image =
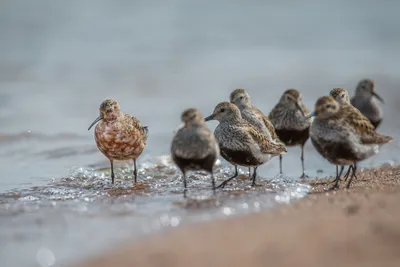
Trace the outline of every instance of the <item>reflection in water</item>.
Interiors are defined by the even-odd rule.
[[[50,260],[54,257],[62,262],[95,252],[108,249],[112,243],[170,227],[175,227],[183,223],[203,221],[234,215],[260,211],[280,203],[289,203],[306,195],[309,191],[309,186],[279,176],[271,180],[261,180],[256,188],[251,187],[247,175],[240,175],[227,189],[217,191],[217,195],[213,197],[208,174],[200,172],[188,176],[188,199],[183,199],[183,182],[179,171],[171,162],[169,157],[161,157],[140,166],[138,185],[133,184],[131,168],[121,168],[116,170],[116,182],[114,186],[110,182],[109,169],[102,169],[93,170],[78,168],[67,177],[46,186],[34,187],[23,190],[16,190],[0,195],[0,235],[3,248],[0,253],[3,262],[8,263],[7,266],[27,266],[35,257],[34,253],[38,253],[38,260],[43,261]],[[216,170],[216,178],[219,183],[228,177],[231,168],[219,164]],[[14,257],[18,254],[25,257]]]

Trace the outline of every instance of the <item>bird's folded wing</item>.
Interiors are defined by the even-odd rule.
[[[283,154],[287,152],[286,147],[281,144],[277,144],[269,140],[267,136],[263,133],[259,131],[254,127],[250,125],[246,127],[246,130],[254,141],[258,144],[262,153],[271,154]]]
[[[263,113],[258,109],[256,109],[256,113],[261,117],[264,123],[271,135],[273,141],[274,140],[279,140],[279,139],[275,131],[275,129],[273,125]]]
[[[348,114],[345,117],[345,122],[353,128],[356,133],[360,136],[360,139],[363,144],[384,144],[389,142],[393,139],[391,137],[382,135],[378,133],[376,133],[375,128],[372,124],[369,119],[364,116],[359,110],[351,106],[346,106],[344,111]]]

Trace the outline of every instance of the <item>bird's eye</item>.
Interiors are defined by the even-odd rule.
[[[243,96],[241,96],[240,99],[243,99]]]
[[[225,110],[223,107],[220,111],[220,112],[224,112]]]
[[[341,97],[344,98],[345,96],[346,95],[342,94]]]

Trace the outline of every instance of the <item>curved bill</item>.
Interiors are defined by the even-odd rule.
[[[383,97],[382,99],[378,94],[377,94],[374,92],[372,92],[372,95],[376,97],[380,102],[384,103]]]
[[[308,119],[312,117],[316,116],[316,112],[315,111],[309,114],[310,115],[305,116],[305,119]]]
[[[209,121],[214,119],[213,114],[205,118],[205,121]]]
[[[101,113],[100,116],[96,118],[94,122],[89,126],[88,130],[90,130],[93,126],[94,125],[99,121],[103,119],[104,117],[103,113],[102,115]]]
[[[299,103],[296,103],[296,106],[300,111],[304,117],[305,117],[305,116],[304,112]]]

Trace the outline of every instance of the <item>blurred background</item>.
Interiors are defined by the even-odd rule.
[[[397,137],[400,129],[397,116],[400,111],[399,74],[400,48],[400,1],[355,0],[351,1],[291,0],[282,1],[240,0],[201,1],[181,0],[151,0],[143,1],[121,0],[77,0],[63,1],[41,0],[0,0],[0,193],[21,188],[43,185],[70,175],[71,169],[108,163],[96,147],[93,138],[93,130],[87,131],[88,126],[97,117],[100,103],[107,97],[116,99],[124,112],[134,115],[149,127],[150,134],[147,147],[139,163],[156,156],[168,154],[173,131],[179,123],[182,110],[188,107],[198,107],[205,116],[211,113],[218,102],[228,100],[230,91],[239,87],[247,89],[257,107],[267,115],[286,88],[295,88],[301,91],[305,104],[311,109],[319,96],[327,95],[333,87],[346,87],[352,96],[359,79],[368,78],[375,80],[377,92],[387,101],[384,107],[385,117],[379,131]],[[322,168],[329,176],[335,169],[319,156],[308,141],[306,148],[306,167],[310,174]],[[391,163],[400,160],[396,141],[389,145],[376,157],[364,162],[362,166],[374,166],[387,162]],[[294,147],[285,158],[286,173],[293,177],[300,173],[300,150]],[[260,168],[260,176],[269,177],[278,174],[278,159]],[[217,124],[213,122],[208,125],[213,129]]]

